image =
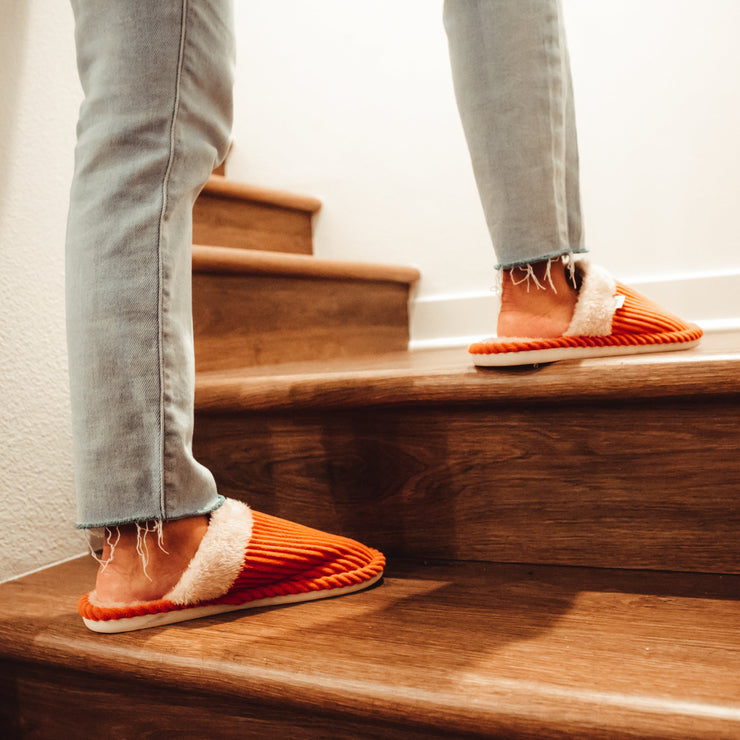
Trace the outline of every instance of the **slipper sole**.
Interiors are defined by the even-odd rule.
[[[638,344],[605,344],[601,345],[587,344],[536,349],[525,349],[532,343],[522,344],[523,349],[510,349],[494,352],[469,352],[474,364],[479,367],[507,367],[543,364],[559,361],[601,358],[685,350],[695,347],[700,343],[700,338],[677,342],[673,341],[669,342]]]

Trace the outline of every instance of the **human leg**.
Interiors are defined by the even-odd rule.
[[[193,201],[214,166],[225,154],[230,133],[233,50],[230,0],[165,0],[158,3],[73,0],[80,77],[85,94],[80,116],[67,237],[67,309],[79,527],[94,527],[167,520],[207,513],[221,503],[212,475],[192,457],[194,367],[193,363],[190,264]]]
[[[382,573],[383,555],[355,543],[266,519],[238,502],[220,498],[212,475],[192,455],[194,373],[191,286],[192,204],[212,169],[225,155],[230,135],[233,74],[232,0],[95,0],[72,0],[80,77],[85,94],[80,116],[67,239],[67,316],[79,527],[104,529],[106,536],[95,592],[85,597],[83,614],[92,630],[119,631],[159,623],[157,615],[167,610],[169,622],[193,618],[202,599],[223,597],[216,610],[257,601],[262,587],[295,601],[367,586]],[[151,612],[144,621],[128,621],[131,605]],[[310,541],[310,554],[295,551],[297,540]],[[178,602],[163,608],[160,600],[167,595]]]
[[[569,63],[560,5],[556,0],[446,0],[444,12],[456,98],[484,211],[500,268],[522,267],[554,257],[584,251],[578,178],[578,156]]]
[[[578,155],[571,76],[560,0],[446,0],[444,13],[456,96],[481,200],[501,272],[501,304],[498,319],[498,337],[560,338],[594,325],[575,321],[581,283],[587,273],[586,262],[577,270],[574,255],[585,252],[580,205]],[[669,316],[652,323],[645,318],[655,310],[627,300],[614,283],[611,295],[605,295],[597,311],[611,314],[614,326],[641,326],[647,330],[599,342],[613,342],[608,351],[621,347],[683,348],[698,342],[701,331]],[[475,344],[474,360],[486,365],[499,352],[501,343]],[[593,342],[584,340],[585,347],[566,347],[571,356],[590,356]],[[638,312],[626,321],[616,313],[630,310]],[[596,294],[603,287],[595,276]],[[612,333],[606,322],[601,330]]]
[[[569,61],[560,3],[555,0],[447,0],[444,11],[456,97],[483,208],[502,275],[498,333],[502,336],[559,336],[568,326],[576,300],[574,286],[567,281],[562,256],[584,252],[579,188],[578,152]]]
[[[192,455],[194,373],[192,339],[190,263],[193,201],[214,166],[225,154],[230,137],[233,75],[233,39],[230,0],[166,0],[157,3],[73,0],[78,66],[85,97],[80,113],[67,236],[67,317],[79,527],[116,527],[117,554],[113,564],[108,540],[103,555],[110,568],[100,568],[97,589],[116,601],[166,591],[173,574],[185,567],[197,548],[207,521],[203,515],[222,504],[212,476]],[[161,548],[147,544],[147,528],[156,529]],[[148,569],[143,571],[141,552],[148,558]]]

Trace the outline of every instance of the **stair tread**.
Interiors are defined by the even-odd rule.
[[[419,271],[412,267],[348,261],[321,258],[311,255],[277,252],[233,249],[228,247],[193,245],[193,271],[225,274],[295,276],[309,278],[331,278],[352,280],[385,281],[409,284],[416,282],[420,277]]]
[[[722,737],[740,732],[740,576],[665,573],[543,566],[403,561],[390,563],[384,583],[371,591],[344,598],[212,618],[138,633],[100,636],[85,630],[75,611],[76,599],[94,579],[95,563],[83,557],[0,585],[0,656],[24,662],[65,667],[114,678],[154,681],[182,690],[307,708],[338,707],[361,723],[381,716],[392,721],[446,728],[450,733],[586,733],[656,737]]]
[[[212,174],[203,189],[202,193],[216,197],[238,200],[247,200],[278,207],[304,211],[312,214],[318,212],[322,206],[322,202],[317,198],[277,189],[272,189],[241,182],[219,174]]]
[[[635,398],[649,399],[688,396],[737,396],[740,392],[740,332],[708,334],[697,348],[683,351],[562,362],[536,367],[482,369],[473,367],[464,348],[422,350],[364,357],[293,363],[198,373],[196,381],[196,404],[199,410],[263,410],[273,408],[323,408],[377,406],[396,404],[472,403],[503,404],[526,402],[559,402],[575,400]]]

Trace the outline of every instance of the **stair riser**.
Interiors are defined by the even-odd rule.
[[[195,454],[214,471],[222,493],[245,500],[255,508],[360,539],[384,550],[388,555],[623,568],[740,573],[740,507],[736,504],[740,474],[738,404],[733,400],[665,400],[661,402],[527,407],[407,407],[287,413],[197,414]]]
[[[300,210],[237,199],[218,197],[203,191],[196,202],[193,212],[193,240],[195,244],[267,251],[313,254],[312,213]]]
[[[408,342],[408,284],[389,282],[291,276],[231,275],[196,272],[193,277],[196,369],[200,371],[216,370],[297,361],[348,357],[406,350]]]
[[[217,691],[187,692],[180,687],[121,679],[46,666],[38,668],[10,661],[0,661],[0,731],[4,740],[19,738],[77,738],[92,734],[123,740],[157,736],[199,738],[306,738],[329,737],[341,740],[384,740],[388,738],[418,739],[450,736],[444,728],[427,727],[422,730],[410,726],[411,722],[394,724],[367,711],[365,716],[355,716],[337,707],[289,707],[276,696],[273,704],[223,696]],[[462,732],[457,737],[473,737],[479,734]]]

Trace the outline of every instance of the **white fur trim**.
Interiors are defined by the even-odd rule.
[[[576,269],[581,275],[582,279],[577,301],[573,316],[564,336],[608,336],[611,332],[612,320],[617,307],[616,297],[617,292],[616,283],[613,277],[604,268],[591,264],[587,261],[581,259],[576,262]]]
[[[242,569],[246,550],[252,535],[253,519],[251,511],[244,503],[228,498],[225,503],[211,514],[209,526],[198,550],[177,584],[163,599],[179,605],[192,604],[216,598],[226,593],[234,582]]]

